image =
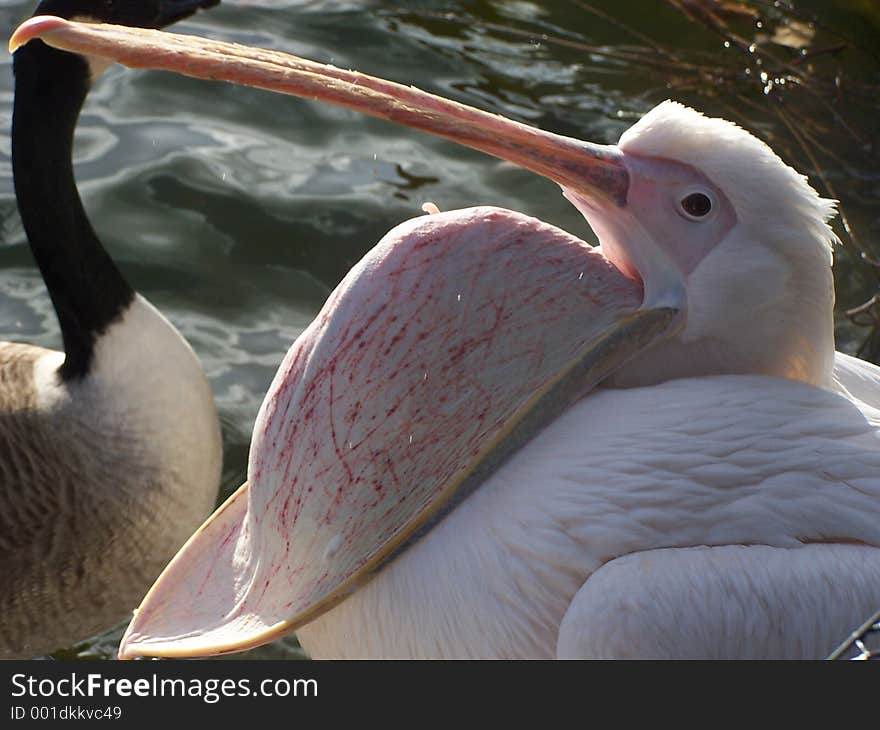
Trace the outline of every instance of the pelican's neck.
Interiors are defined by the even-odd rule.
[[[27,237],[50,296],[60,324],[66,357],[59,371],[63,380],[80,379],[87,375],[93,362],[95,341],[133,301],[134,293],[101,244],[86,215],[75,184],[72,160],[73,135],[78,117],[90,85],[88,64],[82,57],[52,49],[39,41],[32,41],[14,53],[14,67],[16,83],[12,130],[12,165],[18,206]]]
[[[787,378],[823,388],[831,388],[835,354],[833,310],[834,306],[834,285],[828,252],[821,241],[811,241],[804,235],[786,229],[774,238],[762,238],[753,232],[744,231],[728,236],[687,279],[688,314],[685,329],[679,335],[644,352],[614,375],[609,384],[619,387],[645,386],[677,378],[724,374],[765,375]]]

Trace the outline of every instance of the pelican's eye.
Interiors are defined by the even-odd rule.
[[[686,217],[692,220],[696,220],[706,217],[711,211],[713,206],[712,199],[704,193],[700,192],[695,192],[689,194],[680,201],[681,210]]]

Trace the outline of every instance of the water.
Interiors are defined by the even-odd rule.
[[[197,350],[213,387],[224,428],[223,497],[244,481],[250,431],[262,397],[285,351],[348,269],[392,226],[419,213],[423,201],[434,201],[443,210],[479,204],[495,204],[523,211],[594,241],[581,216],[562,198],[554,184],[478,153],[349,112],[253,90],[113,67],[98,81],[81,118],[76,145],[77,175],[85,204],[100,236],[133,285],[169,316]],[[613,142],[642,113],[668,96],[736,121],[762,135],[826,194],[839,196],[859,246],[880,259],[880,174],[877,166],[880,11],[872,0],[802,1],[797,9],[817,14],[824,27],[811,29],[802,18],[765,9],[762,18],[728,18],[726,32],[747,40],[744,48],[662,2],[595,0],[591,2],[302,2],[274,0],[223,0],[223,5],[177,26],[177,30],[278,49],[408,83],[554,131],[599,142]],[[9,155],[12,91],[11,57],[0,54],[0,338],[60,346],[54,315],[24,239],[14,200]],[[871,329],[853,325],[842,312],[868,299],[878,287],[874,270],[848,247],[837,248],[838,346],[854,353]],[[122,627],[65,652],[65,656],[112,657]],[[10,30],[33,11],[36,2],[0,0],[0,28]],[[814,81],[804,89],[775,71],[766,53],[800,70],[811,67]],[[252,653],[264,657],[299,656],[292,637]],[[807,56],[759,37],[775,34],[781,42],[807,43]],[[808,55],[846,42],[841,52]]]

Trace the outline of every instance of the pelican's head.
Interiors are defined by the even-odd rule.
[[[828,383],[833,360],[833,292],[831,247],[836,238],[827,222],[834,213],[834,202],[820,197],[803,176],[784,163],[764,142],[727,120],[712,118],[670,100],[654,108],[621,136],[618,147],[629,175],[625,202],[621,205],[565,187],[565,194],[585,216],[599,238],[603,253],[625,273],[645,282],[645,305],[666,304],[684,309],[687,323],[679,336],[658,346],[616,375],[619,385],[647,384],[672,377],[718,373],[754,373],[778,375],[816,384]]]

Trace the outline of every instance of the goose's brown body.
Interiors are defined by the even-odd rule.
[[[179,547],[210,511],[216,496],[221,460],[220,432],[210,390],[195,355],[171,324],[139,296],[122,319],[99,341],[94,375],[70,384],[63,384],[55,372],[64,355],[50,350],[16,343],[0,344],[0,658],[20,658],[45,653],[83,639],[125,618]],[[151,358],[149,343],[157,346]]]

